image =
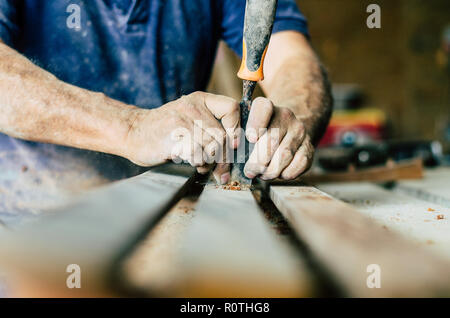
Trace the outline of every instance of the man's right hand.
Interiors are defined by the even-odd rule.
[[[140,109],[134,109],[134,119],[131,125],[126,139],[125,152],[124,156],[136,164],[143,166],[152,166],[172,160],[183,160],[198,168],[199,172],[204,173],[208,171],[212,164],[217,163],[214,172],[214,176],[218,182],[223,184],[228,182],[230,177],[230,164],[224,159],[226,144],[233,148],[237,148],[239,142],[240,124],[239,106],[238,102],[231,98],[202,92],[196,92],[152,110]]]

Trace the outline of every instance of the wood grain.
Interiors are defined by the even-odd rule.
[[[302,183],[314,184],[332,182],[353,182],[360,181],[383,182],[412,179],[419,179],[423,178],[423,164],[421,160],[418,159],[402,163],[395,164],[391,163],[390,165],[363,169],[359,169],[352,171],[339,172],[309,173],[293,180],[289,181],[277,179],[269,183],[273,185],[299,185]]]
[[[326,184],[318,185],[319,189],[337,198],[346,202],[356,209],[362,214],[373,220],[382,228],[387,232],[394,232],[401,235],[412,244],[417,245],[434,252],[440,256],[447,258],[450,262],[450,208],[445,207],[435,203],[426,202],[414,197],[409,196],[399,192],[390,191],[376,185],[368,183],[360,183],[334,184]],[[437,218],[442,215],[442,219]]]
[[[195,209],[194,215],[184,237],[180,250],[178,264],[183,264],[172,278],[177,282],[177,296],[194,297],[297,297],[311,295],[312,291],[311,283],[308,273],[302,260],[296,252],[275,234],[261,212],[250,191],[239,191],[225,190],[209,185],[203,192]]]
[[[179,196],[188,184],[189,176],[195,172],[192,168],[186,175],[171,175],[150,171],[139,176],[112,184],[85,194],[70,204],[62,207],[17,231],[0,233],[0,263],[6,268],[37,279],[44,286],[48,288],[52,286],[63,291],[65,295],[75,296],[96,293],[100,290],[114,291],[122,278],[117,270],[119,263],[123,257],[159,219]],[[79,264],[82,274],[82,289],[66,289],[66,267],[70,264]]]
[[[450,263],[445,260],[410,243],[393,233],[385,231],[378,225],[350,206],[312,187],[271,186],[270,194],[273,201],[301,238],[309,247],[315,255],[335,277],[338,282],[346,289],[348,295],[358,297],[415,297],[450,296]],[[378,264],[381,269],[381,288],[368,288],[366,282],[369,275],[366,268],[371,264]]]
[[[183,244],[186,232],[190,225],[195,214],[195,207],[198,197],[193,196],[189,196],[181,199],[164,217],[158,224],[137,247],[124,264],[124,272],[129,283],[140,290],[146,295],[150,296],[154,295],[172,297],[178,294],[176,276],[178,271],[182,271],[184,266],[179,256],[180,250]]]

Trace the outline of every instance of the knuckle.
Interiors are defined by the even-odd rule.
[[[182,112],[187,110],[188,109],[193,105],[190,97],[188,96],[183,96],[179,98],[177,105],[177,110]]]
[[[225,130],[220,128],[208,128],[206,131],[208,134],[212,136],[212,137],[217,143],[222,144],[225,142],[226,138],[227,135]]]
[[[290,180],[294,179],[294,174],[293,174],[290,172],[283,172],[281,176],[282,178],[282,179],[286,180]]]
[[[176,104],[181,105],[191,102],[190,101],[190,97],[191,99],[190,95],[183,95],[178,99],[178,103]]]
[[[262,111],[270,111],[270,113],[273,109],[273,105],[272,102],[268,99],[263,97],[258,97],[253,101],[254,106]]]
[[[255,175],[259,174],[263,171],[265,170],[266,166],[261,164],[255,163],[251,164],[247,164],[244,170],[246,171],[244,172],[250,173]]]
[[[184,120],[180,117],[176,115],[174,116],[169,117],[168,121],[168,125],[174,127],[184,127],[185,125],[185,124]]]
[[[293,158],[294,154],[294,153],[291,149],[287,148],[286,148],[281,151],[281,159],[283,162],[292,158]]]
[[[230,107],[230,111],[232,112],[236,112],[239,111],[240,107],[239,102],[233,99],[231,99]]]
[[[295,116],[293,112],[289,109],[284,107],[282,108],[280,108],[279,113],[280,111],[280,116],[283,121],[286,120],[290,120],[294,118],[295,118]]]
[[[280,137],[279,134],[275,133],[271,133],[269,137],[269,146],[270,148],[277,147],[280,141]]]
[[[192,98],[198,99],[199,98],[203,98],[205,93],[200,91],[196,91],[188,95],[189,96]]]
[[[280,174],[276,171],[266,171],[263,176],[265,180],[269,180],[277,178],[279,175]]]
[[[295,135],[303,135],[305,131],[305,128],[303,124],[299,120],[295,120],[293,124],[292,123],[292,128]]]

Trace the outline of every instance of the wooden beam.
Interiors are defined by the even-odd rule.
[[[88,294],[119,287],[114,283],[120,283],[122,273],[117,271],[122,260],[132,248],[179,198],[189,184],[189,177],[195,173],[190,167],[180,175],[179,171],[170,176],[171,171],[160,167],[136,177],[114,183],[85,194],[70,204],[60,208],[15,232],[2,232],[0,239],[0,263],[7,268],[26,276],[37,278],[46,287],[53,286],[65,295],[74,296]],[[70,273],[66,273],[66,269],[69,264],[77,264],[81,267],[82,289],[67,289],[66,280]]]
[[[347,291],[350,296],[363,297],[407,297],[450,296],[450,266],[449,262],[410,243],[393,233],[384,230],[378,225],[348,205],[312,187],[271,186],[270,194],[273,201],[298,234],[301,239],[306,243],[318,259]],[[376,264],[380,267],[381,288],[368,288],[367,281],[370,274],[366,271],[370,264]]]
[[[311,295],[312,289],[309,275],[302,260],[293,248],[276,236],[260,210],[251,192],[247,190],[243,191],[226,190],[210,185],[205,188],[193,213],[193,218],[185,219],[189,224],[182,238],[179,242],[180,246],[177,255],[177,270],[171,272],[174,292],[171,296],[198,297],[295,297]]]

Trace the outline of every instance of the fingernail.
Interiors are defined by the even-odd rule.
[[[257,136],[255,132],[253,131],[248,131],[247,136],[248,141],[251,143],[256,143],[257,141]]]
[[[222,174],[220,179],[221,183],[221,184],[225,184],[228,183],[230,177],[230,173],[228,172],[223,174]]]
[[[250,179],[252,179],[256,177],[257,176],[251,173],[245,173],[246,177]]]
[[[239,144],[239,139],[237,136],[233,141],[233,148],[238,148]]]

